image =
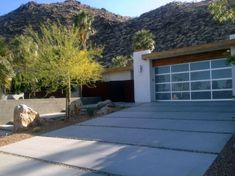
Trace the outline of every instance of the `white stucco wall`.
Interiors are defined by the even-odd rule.
[[[235,96],[235,64],[232,64],[232,74],[233,88],[233,96]],[[235,55],[235,46],[232,46],[231,49],[231,54],[234,55]],[[235,39],[235,34],[231,35],[230,34],[230,39]]]
[[[106,73],[103,75],[103,80],[104,82],[115,81],[124,81],[133,79],[131,77],[131,71],[119,71],[121,72]]]
[[[144,60],[142,59],[142,55],[151,53],[150,50],[146,50],[144,51],[134,52],[133,55],[133,59],[134,77],[134,92],[135,102],[151,102],[152,100],[152,68],[151,61],[149,60]]]

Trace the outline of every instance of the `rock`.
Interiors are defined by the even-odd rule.
[[[103,107],[95,113],[98,115],[105,115],[110,113],[113,112],[113,108],[106,106],[104,107]]]
[[[110,100],[106,100],[104,101],[98,102],[97,105],[97,109],[100,109],[106,106],[110,107],[114,107],[115,106],[113,102]]]
[[[79,115],[81,111],[82,101],[79,99],[78,99],[74,101],[70,104],[70,112],[72,116],[74,116]]]
[[[32,130],[33,133],[39,133],[41,130],[41,128],[39,127],[34,127]]]
[[[15,132],[18,131],[25,129],[30,126],[35,126],[39,124],[39,113],[35,111],[31,108],[26,105],[22,104],[21,104],[17,106],[16,106],[14,110],[14,130]]]

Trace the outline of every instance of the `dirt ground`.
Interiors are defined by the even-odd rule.
[[[30,128],[26,131],[15,133],[12,134],[8,136],[0,136],[0,146],[2,146],[17,142],[28,138],[42,134],[46,132],[58,129],[71,125],[78,123],[79,123],[95,118],[100,117],[97,115],[92,116],[86,115],[79,115],[79,116],[68,119],[59,120],[49,121],[38,127]],[[125,108],[127,107],[117,106],[115,107],[113,107],[112,112],[115,112]]]

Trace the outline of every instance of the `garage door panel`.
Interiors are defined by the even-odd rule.
[[[156,76],[156,81],[159,83],[170,82],[170,75],[160,75]]]
[[[227,78],[231,78],[232,72],[232,71],[229,67],[229,69],[215,70],[212,71],[212,79]]]
[[[196,70],[201,70],[210,69],[210,65],[209,61],[201,61],[203,62],[198,62],[190,64],[190,69],[191,71]]]
[[[219,59],[217,60],[212,60],[211,63],[211,68],[217,68],[230,67],[230,66],[226,60],[227,59]]]
[[[173,65],[171,68],[171,70],[174,74],[174,72],[178,72],[189,71],[189,64],[176,64],[178,65]]]
[[[156,91],[159,92],[167,92],[165,91],[170,92],[171,90],[171,84],[167,83],[168,84],[157,84],[156,87]]]
[[[172,92],[172,99],[175,100],[189,100],[190,98],[190,93],[188,92]]]
[[[155,69],[155,73],[158,74],[163,74],[170,73],[170,66],[164,66],[160,67],[156,67]]]
[[[213,90],[214,89],[232,89],[232,80],[230,79],[228,80],[214,80],[212,83]]]
[[[191,80],[195,80],[193,81],[198,80],[206,80],[210,79],[210,71],[201,71],[197,72],[192,72],[191,75]]]
[[[170,75],[172,76],[172,82],[178,82],[185,81],[189,81],[189,73],[176,73],[178,74],[174,74]]]
[[[199,81],[197,82],[191,82],[191,90],[210,90],[211,89],[211,85],[210,81]]]
[[[211,99],[211,92],[207,91],[208,92],[193,92],[191,93],[193,101],[194,100],[198,100]]]
[[[171,93],[157,93],[156,95],[156,99],[159,100],[171,100]]]
[[[183,83],[172,83],[172,91],[189,91],[189,82],[185,82]]]
[[[232,97],[232,91],[213,91],[213,99],[228,99]]]

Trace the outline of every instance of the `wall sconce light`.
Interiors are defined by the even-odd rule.
[[[142,73],[143,71],[143,66],[141,65],[139,65],[139,73]]]

